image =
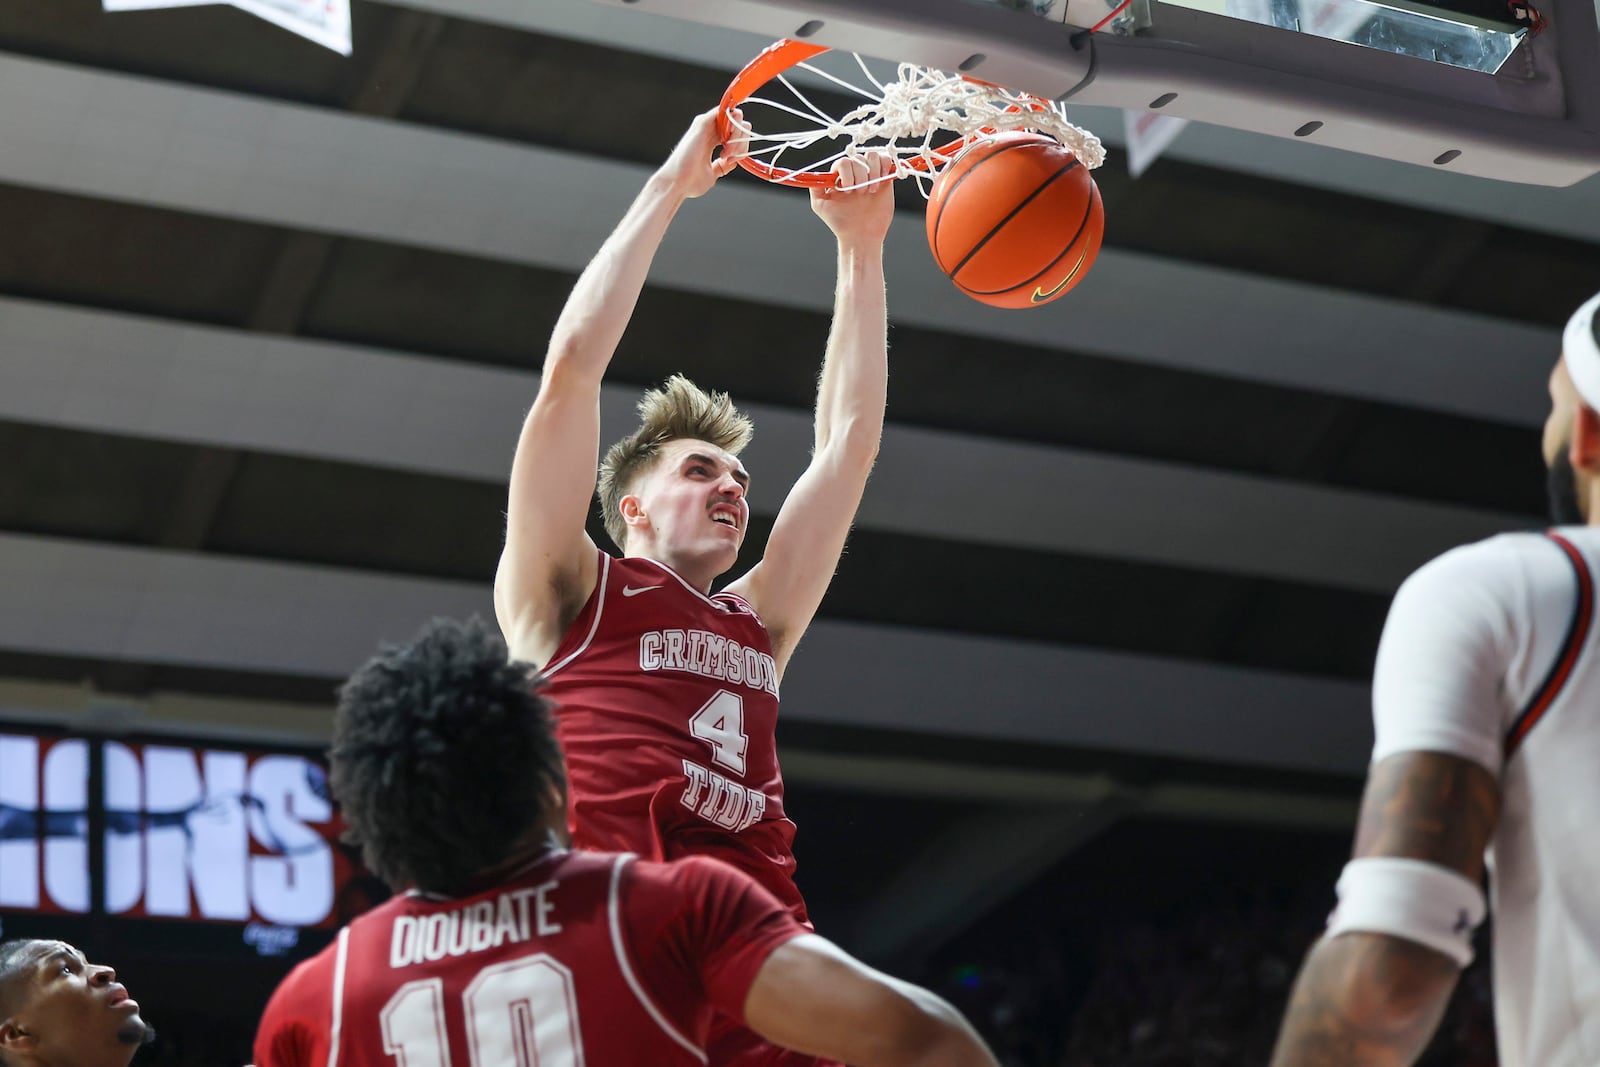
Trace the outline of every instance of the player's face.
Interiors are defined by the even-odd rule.
[[[669,556],[712,562],[719,565],[718,573],[733,565],[749,523],[749,507],[746,497],[749,478],[738,458],[709,443],[697,440],[679,440],[668,443],[637,495],[655,545]]]
[[[1548,473],[1547,486],[1551,521],[1557,525],[1582,525],[1587,521],[1582,504],[1577,472],[1573,467],[1570,456],[1573,425],[1581,401],[1563,360],[1557,363],[1549,382],[1551,410],[1544,427],[1542,450]]]
[[[139,1006],[116,979],[113,968],[89,963],[77,949],[58,941],[37,941],[27,950],[15,1005],[9,1022],[0,1021],[0,1041],[8,1048],[46,1063],[86,1067],[126,1067],[137,1048],[151,1037],[151,1031],[139,1015]]]

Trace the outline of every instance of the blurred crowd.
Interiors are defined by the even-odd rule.
[[[1041,941],[1031,962],[983,969],[963,968],[944,975],[941,987],[990,1038],[1006,1067],[1232,1067],[1267,1064],[1301,959],[1321,930],[1328,908],[1310,892],[1305,900],[1288,905],[1265,898],[1167,921],[1114,924],[1098,933],[1084,959],[1065,960],[1055,945]],[[1492,1067],[1496,1064],[1486,933],[1480,935],[1479,957],[1462,977],[1448,1015],[1418,1067]]]

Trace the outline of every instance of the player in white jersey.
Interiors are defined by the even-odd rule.
[[[1395,597],[1378,653],[1374,689],[1376,743],[1351,861],[1338,881],[1339,906],[1301,968],[1276,1049],[1275,1066],[1413,1064],[1433,1036],[1461,968],[1472,960],[1472,933],[1487,911],[1481,883],[1487,865],[1492,903],[1495,1011],[1501,1067],[1593,1067],[1600,1062],[1600,695],[1600,630],[1594,591],[1600,568],[1600,306],[1599,294],[1572,316],[1563,336],[1563,356],[1549,379],[1552,408],[1542,439],[1557,527],[1544,533],[1506,534],[1444,554],[1412,575]]]

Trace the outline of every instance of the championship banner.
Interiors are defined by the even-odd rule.
[[[120,921],[178,924],[192,940],[280,956],[335,929],[385,895],[340,841],[343,825],[329,795],[324,767],[310,755],[215,746],[209,743],[142,742],[14,732],[0,726],[0,917],[53,919],[98,914]],[[89,839],[94,825],[100,826],[101,867],[92,889]],[[98,750],[102,789],[90,795],[91,748]]]
[[[228,0],[232,5],[333,50],[347,56],[352,52],[351,26],[348,0]]]
[[[1124,113],[1125,125],[1125,146],[1131,177],[1138,178],[1153,163],[1187,125],[1189,120],[1152,112],[1127,109]]]
[[[348,0],[222,0],[233,6],[347,56],[352,52],[351,26]],[[197,6],[218,0],[102,0],[104,11],[114,12]]]

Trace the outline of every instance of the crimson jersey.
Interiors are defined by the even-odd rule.
[[[545,668],[568,770],[570,831],[578,848],[633,852],[658,861],[703,854],[718,857],[751,875],[805,921],[805,907],[793,881],[793,823],[784,815],[782,782],[775,742],[778,701],[777,669],[766,628],[747,602],[730,592],[706,597],[666,565],[643,558],[615,558],[601,551],[596,588]]]
[[[295,968],[275,992],[261,1021],[254,1052],[256,1067],[599,1067],[627,1064],[679,1067],[704,1065],[713,1009],[740,1019],[749,987],[771,951],[805,930],[772,895],[720,863],[703,859],[663,865],[615,854],[557,852],[486,892],[457,900],[401,895],[356,920],[326,950]]]

